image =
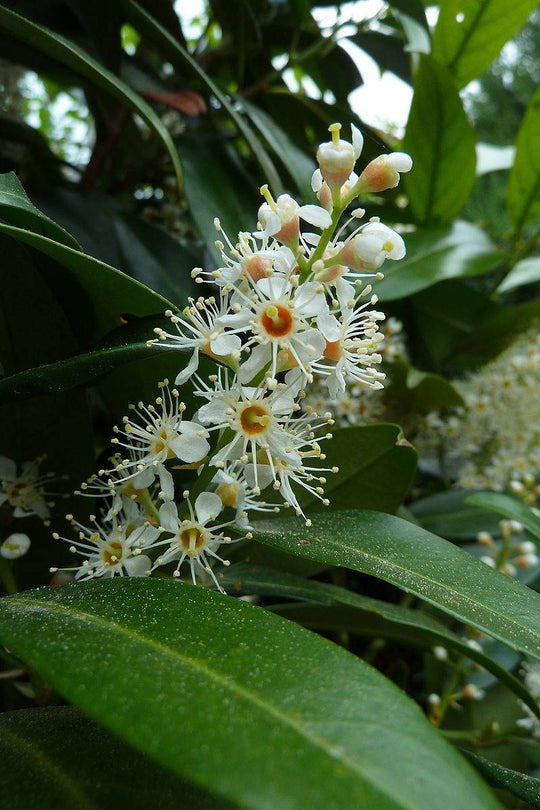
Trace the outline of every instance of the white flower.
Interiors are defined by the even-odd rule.
[[[258,213],[258,221],[260,230],[253,234],[267,238],[272,237],[276,240],[286,245],[296,245],[299,237],[299,218],[321,229],[328,228],[332,222],[331,216],[325,208],[313,205],[300,206],[289,194],[281,194],[275,202],[265,184],[260,190],[267,201],[260,206]]]
[[[50,514],[51,503],[46,499],[55,493],[46,492],[46,485],[56,479],[53,472],[43,475],[39,475],[39,464],[44,460],[45,456],[23,463],[20,474],[17,473],[17,466],[15,461],[4,456],[0,456],[0,505],[7,504],[13,509],[13,517],[20,518],[36,515],[43,520],[47,520]]]
[[[135,406],[129,406],[136,413],[137,421],[124,416],[123,429],[116,427],[115,432],[121,435],[123,439],[116,438],[112,441],[128,450],[130,457],[122,459],[113,470],[124,480],[132,479],[136,488],[140,489],[151,486],[157,474],[164,497],[173,498],[174,487],[171,473],[164,467],[167,459],[176,458],[189,464],[198,463],[206,456],[210,448],[207,438],[207,431],[197,422],[183,420],[182,416],[185,406],[179,399],[179,392],[175,389],[169,389],[168,379],[158,385],[164,394],[155,400],[160,412],[152,405],[145,406],[141,401],[136,411]]]
[[[0,556],[6,559],[16,559],[25,555],[29,549],[31,543],[30,539],[26,534],[20,533],[12,533],[0,546]]]
[[[238,376],[242,383],[248,383],[262,371],[267,370],[268,376],[274,380],[278,371],[293,366],[301,369],[309,380],[311,364],[322,356],[326,344],[318,330],[313,327],[309,319],[317,318],[329,312],[323,286],[315,282],[307,282],[297,287],[285,278],[274,276],[257,281],[249,295],[237,290],[235,294],[238,304],[236,313],[224,316],[220,322],[239,332],[251,333],[243,348],[251,350],[251,356],[239,365]],[[289,363],[280,361],[280,352],[285,355]]]
[[[199,494],[193,507],[186,491],[184,495],[189,509],[190,518],[181,519],[178,514],[178,509],[174,501],[165,501],[159,511],[161,527],[173,536],[155,543],[153,547],[168,545],[167,550],[158,557],[153,566],[152,570],[174,561],[178,561],[173,576],[180,576],[180,567],[187,560],[191,570],[192,582],[196,584],[197,569],[210,575],[219,591],[223,591],[210,567],[210,560],[215,559],[228,566],[230,561],[222,559],[216,552],[221,545],[233,542],[231,537],[225,535],[221,529],[234,524],[233,520],[214,526],[207,525],[214,522],[224,507],[217,493],[205,492]]]
[[[330,314],[326,317],[319,320],[320,329],[326,340],[326,348],[324,354],[326,362],[318,362],[312,365],[319,375],[325,376],[331,398],[345,392],[346,382],[350,381],[376,389],[380,389],[385,375],[374,367],[383,360],[377,349],[383,336],[378,332],[378,321],[384,318],[384,314],[374,310],[366,311],[367,306],[375,304],[378,299],[373,295],[370,302],[354,309],[354,288],[349,284],[349,291],[344,289],[340,301],[341,314],[339,319]]]
[[[99,577],[109,578],[116,575],[145,576],[151,569],[151,559],[140,552],[142,548],[151,546],[159,536],[161,530],[148,523],[137,506],[132,502],[128,502],[123,512],[113,516],[111,525],[103,525],[97,522],[95,516],[90,516],[91,527],[83,526],[70,515],[66,516],[78,534],[78,539],[74,542],[56,533],[52,534],[55,539],[62,539],[70,544],[70,551],[84,557],[83,562],[79,566],[63,568],[51,568],[51,572],[64,571],[74,571],[76,580],[83,580]]]
[[[185,368],[180,371],[175,380],[175,385],[182,385],[193,375],[198,368],[200,351],[216,358],[224,358],[230,357],[238,359],[241,342],[237,336],[226,332],[223,326],[219,325],[218,320],[226,313],[226,302],[222,296],[218,307],[214,297],[206,298],[201,297],[195,301],[193,297],[189,299],[189,306],[185,308],[181,315],[174,314],[170,309],[165,314],[176,328],[177,334],[172,334],[160,328],[153,329],[160,341],[169,341],[162,344],[168,347],[189,350],[193,353]],[[149,341],[149,345],[155,345],[156,341]]]
[[[320,144],[317,154],[317,159],[322,177],[331,188],[335,187],[340,188],[349,178],[363,147],[363,138],[359,130],[353,125],[351,126],[352,136],[352,144],[339,138],[341,124],[330,125],[329,130],[332,134],[332,141]]]
[[[248,511],[275,512],[281,511],[276,505],[259,500],[258,495],[247,483],[245,465],[238,461],[226,463],[223,468],[218,470],[212,481],[216,493],[220,498],[224,508],[231,508],[236,510],[236,524],[244,528],[249,528]]]
[[[405,247],[402,237],[396,232],[387,226],[377,221],[371,221],[362,227],[360,231],[353,238],[348,240],[336,259],[353,270],[363,270],[372,272],[378,269],[386,259],[399,260],[405,256]]]

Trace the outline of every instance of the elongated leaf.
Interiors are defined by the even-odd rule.
[[[510,215],[518,231],[522,228],[525,223],[540,216],[540,89],[538,89],[531,101],[518,133],[516,141],[516,154],[513,168],[510,174],[507,190],[507,204]]]
[[[192,73],[198,76],[213,94],[227,112],[252,151],[262,171],[274,193],[279,194],[282,188],[281,181],[274,165],[260,141],[244,118],[237,111],[234,105],[218,87],[210,77],[198,64],[178,40],[173,37],[165,28],[134,0],[122,0],[122,5],[129,20],[140,33],[148,36],[160,49],[160,53],[170,59],[173,64],[178,64],[182,73],[188,67]]]
[[[448,67],[456,79],[457,86],[461,88],[473,79],[481,75],[499,54],[503,45],[517,33],[537,6],[536,0],[522,0],[512,4],[505,0],[445,0],[440,7],[440,12],[433,38],[433,56]]]
[[[4,7],[0,7],[0,29],[16,39],[28,44],[60,62],[108,92],[137,113],[159,137],[166,149],[171,159],[179,185],[182,185],[182,173],[177,151],[167,130],[152,108],[125,83],[73,43],[65,39],[60,35],[40,26]]]
[[[385,279],[376,283],[375,289],[381,301],[397,300],[412,295],[441,281],[454,278],[474,276],[488,272],[500,264],[506,256],[497,250],[485,232],[471,223],[456,221],[451,226],[421,229],[406,236],[407,256],[398,263],[388,263],[384,265]]]
[[[4,795],[9,797],[9,810],[76,810],[117,810],[121,807],[129,807],[133,810],[145,810],[153,804],[165,810],[232,810],[232,806],[199,791],[131,748],[71,707],[49,707],[9,712],[0,715],[0,775]]]
[[[339,466],[339,472],[328,475],[325,493],[330,500],[330,509],[335,510],[347,508],[370,508],[393,513],[404,500],[411,485],[416,471],[417,461],[416,451],[403,437],[399,425],[378,424],[342,428],[334,431],[332,440],[325,447],[325,467]],[[318,499],[309,496],[302,504],[311,511],[319,511],[325,508]]]
[[[66,311],[70,314],[75,331],[80,331],[88,340],[90,335],[95,341],[121,323],[122,317],[125,313],[141,316],[162,312],[168,308],[173,307],[171,303],[140,283],[114,268],[78,251],[36,233],[4,224],[0,222],[0,232],[34,248],[52,258],[61,266],[67,269],[87,297],[86,306],[89,300],[93,305],[91,314],[87,322],[81,322],[81,313],[73,310],[66,298]],[[67,297],[73,292],[65,283],[65,277],[58,274],[56,292],[63,303],[63,289]],[[54,287],[54,276],[50,280]]]
[[[313,525],[308,531],[293,519],[258,521],[254,524],[254,539],[296,555],[330,565],[344,566],[381,578],[435,605],[444,611],[511,646],[540,659],[540,626],[538,620],[540,596],[536,593],[483,564],[450,543],[408,522],[384,513],[367,511],[346,511],[313,515]]]
[[[255,606],[207,590],[172,581],[119,579],[24,593],[1,601],[1,640],[83,710],[174,771],[246,808],[272,808],[341,810],[345,807],[444,810],[461,802],[473,810],[500,807],[492,795],[407,698],[378,673],[342,649]]]
[[[467,758],[487,780],[492,786],[506,789],[533,807],[540,808],[540,779],[512,770],[492,761],[488,760],[469,750],[461,751]]]
[[[150,358],[161,352],[173,350],[158,344],[149,349],[147,341],[153,337],[152,329],[157,326],[164,327],[165,318],[142,318],[130,327],[121,327],[113,332],[104,343],[94,350],[73,356],[57,362],[39,366],[0,379],[0,403],[21,401],[36,396],[67,391],[95,383],[115,369],[137,360]],[[178,371],[187,359],[177,349]]]
[[[311,186],[311,178],[316,166],[312,158],[306,154],[292,141],[287,132],[278,125],[266,112],[255,105],[244,100],[242,106],[259,132],[282,162],[294,181],[305,203],[316,202]]]
[[[80,244],[62,228],[47,217],[32,204],[15,174],[11,172],[7,174],[0,174],[0,219],[11,225],[36,232],[62,243],[76,250],[80,250]]]
[[[391,638],[411,644],[430,647],[439,644],[455,650],[477,662],[499,680],[504,683],[540,717],[540,706],[524,686],[522,682],[482,651],[475,650],[437,619],[422,610],[414,610],[368,597],[330,584],[318,582],[266,567],[240,563],[231,567],[220,575],[220,582],[230,593],[255,594],[284,597],[317,604],[319,609],[312,612],[310,626],[325,627],[324,621],[328,606],[337,605],[346,606],[347,610],[339,615],[342,629],[372,637]],[[289,613],[284,607],[280,614],[306,624],[306,614],[299,614],[296,620],[294,607]]]
[[[421,223],[450,222],[459,213],[469,196],[475,181],[475,170],[476,160],[474,132],[465,114],[462,102],[451,76],[445,67],[425,54],[420,56],[420,62],[414,83],[414,94],[404,139],[404,150],[412,155],[414,168],[406,178],[406,189],[413,211]],[[459,165],[459,177],[455,176]]]
[[[517,262],[509,273],[497,288],[497,293],[505,293],[517,288],[531,284],[540,282],[540,256],[534,256]]]
[[[517,499],[501,493],[491,492],[479,492],[468,497],[465,503],[495,512],[505,517],[519,522],[526,528],[536,537],[540,540],[540,519],[533,511],[530,507]]]
[[[410,511],[423,528],[447,539],[460,540],[475,539],[479,532],[484,531],[497,535],[499,520],[495,514],[487,509],[472,506],[468,500],[468,496],[475,494],[475,490],[449,490],[420,499],[409,506]]]
[[[391,364],[391,373],[389,382],[385,387],[385,395],[392,404],[393,408],[402,414],[415,414],[426,413],[443,408],[463,405],[463,399],[449,381],[444,377],[419,371],[403,361],[398,361]]]

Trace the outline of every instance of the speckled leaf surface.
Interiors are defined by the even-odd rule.
[[[500,807],[489,790],[454,749],[441,738],[414,703],[375,670],[329,642],[258,607],[205,589],[165,580],[116,579],[22,593],[0,602],[0,635],[3,642],[67,698],[129,742],[179,774],[244,808],[271,810],[340,810],[358,808],[365,810],[447,810],[460,807],[483,810]]]
[[[146,810],[152,804],[164,810],[234,810],[235,806],[204,793],[153,762],[71,707],[55,706],[7,712],[0,715],[0,776],[3,794],[9,797],[9,810],[117,810],[126,806],[132,810]]]
[[[303,528],[295,518],[255,522],[254,535],[257,540],[295,555],[330,565],[343,566],[369,574],[392,583],[507,644],[540,659],[540,596],[530,589],[490,568],[450,543],[400,518],[378,512],[357,510],[313,515],[311,529]]]

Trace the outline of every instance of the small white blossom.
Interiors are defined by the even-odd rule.
[[[4,540],[0,546],[0,556],[6,559],[16,559],[25,555],[29,550],[31,542],[27,534],[20,533],[14,533]]]

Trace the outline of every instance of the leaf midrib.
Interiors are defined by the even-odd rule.
[[[131,639],[135,638],[139,644],[146,645],[165,657],[169,657],[203,674],[210,680],[214,680],[236,695],[240,694],[248,703],[250,702],[291,728],[301,737],[315,748],[319,748],[332,760],[341,762],[355,775],[365,782],[374,786],[381,794],[401,803],[403,810],[417,810],[413,805],[406,804],[402,798],[388,791],[388,785],[382,784],[370,774],[360,770],[354,761],[347,756],[336,757],[335,748],[322,737],[313,733],[308,727],[297,722],[231,678],[223,676],[210,667],[169,647],[162,643],[141,634],[112,620],[79,610],[75,610],[53,602],[44,601],[40,602],[26,598],[16,599],[17,606],[28,607],[34,612],[45,612],[49,611],[67,615],[73,619],[112,630]]]

